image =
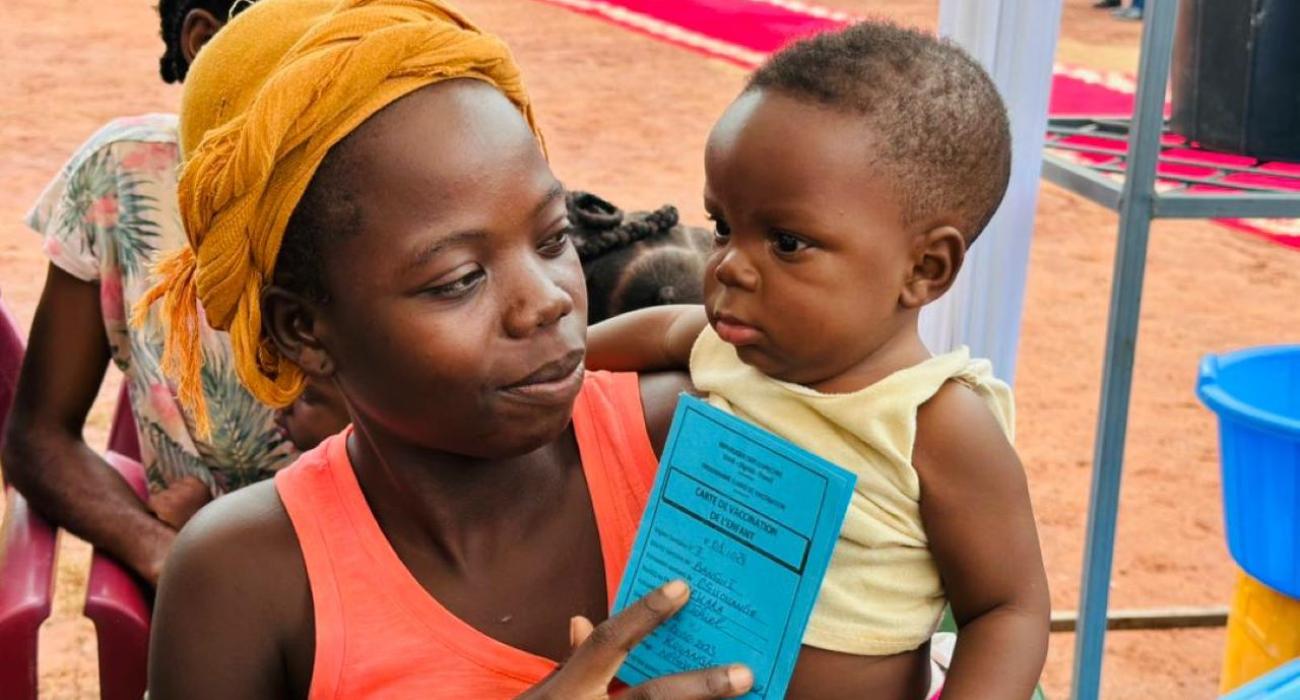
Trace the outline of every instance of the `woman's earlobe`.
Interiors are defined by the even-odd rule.
[[[298,366],[309,376],[323,378],[331,377],[335,370],[332,358],[321,341],[318,310],[315,304],[308,301],[300,295],[278,286],[272,285],[264,289],[262,295],[262,312],[264,329],[280,354]]]

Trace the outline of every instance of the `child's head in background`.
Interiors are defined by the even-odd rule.
[[[312,449],[329,437],[342,431],[351,422],[343,396],[333,384],[325,381],[309,380],[303,392],[293,403],[277,412],[276,422],[285,437],[301,452]]]
[[[160,0],[157,6],[160,23],[160,34],[166,49],[160,60],[160,74],[165,83],[179,83],[183,81],[193,60],[202,46],[227,22],[243,10],[252,5],[255,0]]]
[[[568,194],[568,209],[573,228],[573,239],[583,266],[588,294],[588,322],[594,324],[620,314],[643,308],[668,304],[698,304],[702,302],[702,281],[705,263],[710,251],[712,235],[708,230],[680,225],[677,209],[668,204],[652,212],[625,212],[595,194],[574,191]]]

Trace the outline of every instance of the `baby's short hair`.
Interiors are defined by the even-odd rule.
[[[917,30],[874,19],[800,41],[775,54],[751,76],[747,90],[769,90],[863,116],[878,143],[882,164],[891,173],[908,224],[935,215],[948,215],[970,244],[988,224],[1006,192],[1011,162],[1011,139],[1005,106],[989,76],[975,60],[954,44]]]

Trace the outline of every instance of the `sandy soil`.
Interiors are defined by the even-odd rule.
[[[1204,353],[1295,338],[1300,254],[1205,222],[1157,225],[1151,245],[1113,589],[1114,606],[1226,605],[1234,571],[1223,540],[1214,423],[1192,394],[1196,362]],[[526,70],[557,170],[571,186],[594,189],[626,207],[677,203],[689,221],[700,222],[701,152],[708,127],[742,83],[742,70],[551,6],[524,0],[461,0],[468,13],[509,40]],[[5,302],[26,328],[34,310],[45,266],[37,240],[19,222],[24,210],[75,146],[114,115],[174,110],[180,92],[157,79],[158,27],[149,2],[91,3],[68,0],[8,0],[0,14],[0,56],[5,88],[0,94],[0,174],[0,284]],[[1032,252],[1018,381],[1020,451],[1028,467],[1056,608],[1076,608],[1116,216],[1044,184]],[[1206,698],[1215,696],[1223,632],[1114,633],[1107,641],[1106,698]],[[46,698],[90,698],[96,695],[94,642],[89,624],[79,617],[89,548],[66,536],[60,563],[58,608],[46,628],[42,651],[42,689]],[[1067,0],[1058,61],[1113,70],[1134,70],[1140,29],[1088,8],[1092,0]],[[826,0],[829,5],[933,27],[938,0]],[[1044,682],[1050,696],[1067,695],[1073,639],[1055,635]],[[114,394],[110,385],[95,408],[88,434],[102,445]]]

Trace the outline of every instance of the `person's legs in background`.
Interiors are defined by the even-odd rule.
[[[1119,19],[1139,21],[1143,18],[1143,13],[1145,0],[1131,0],[1130,6],[1127,8],[1116,10],[1114,16]]]

